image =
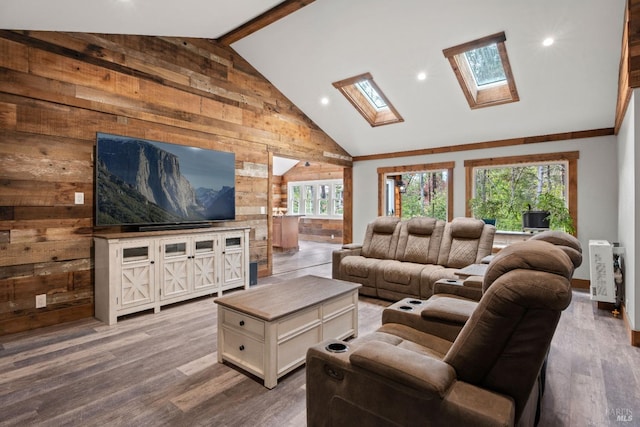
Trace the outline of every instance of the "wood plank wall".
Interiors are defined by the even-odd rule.
[[[93,232],[113,231],[93,228],[94,152],[96,133],[103,132],[227,151],[236,152],[236,225],[251,227],[250,260],[258,262],[261,276],[268,272],[269,158],[274,154],[347,167],[351,166],[350,156],[233,50],[209,40],[198,39],[69,33],[0,31],[0,335],[59,323],[93,315]],[[47,293],[47,308],[35,309],[35,295]],[[74,205],[74,192],[85,193],[85,205]],[[260,207],[267,207],[267,214],[260,214]]]

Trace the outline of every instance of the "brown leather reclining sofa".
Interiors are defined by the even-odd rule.
[[[457,279],[456,271],[471,264],[480,263],[482,259],[491,254],[496,228],[492,225],[487,225],[482,220],[464,217],[456,218],[449,222],[427,217],[417,217],[402,221],[396,217],[378,217],[368,224],[363,244],[345,244],[342,249],[334,251],[332,255],[332,278],[361,283],[360,294],[396,301],[405,297],[427,299],[434,293],[434,283],[441,279]]]

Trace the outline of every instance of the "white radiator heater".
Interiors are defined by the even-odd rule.
[[[590,295],[592,300],[611,303],[615,303],[616,299],[613,266],[613,245],[607,241],[601,240],[589,240],[589,247],[590,273]]]

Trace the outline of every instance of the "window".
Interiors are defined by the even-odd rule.
[[[390,102],[374,81],[370,73],[367,73],[333,83],[333,86],[337,88],[366,120],[373,127],[405,121],[404,120]]]
[[[343,182],[340,180],[324,181],[290,182],[288,185],[288,211],[290,214],[312,216],[324,218],[342,218],[344,207],[343,197],[344,189]]]
[[[538,203],[550,203],[567,208],[575,229],[577,222],[577,152],[569,152],[538,155],[522,156],[465,161],[467,179],[467,216],[474,215],[478,217],[497,219],[497,229],[504,231],[523,231],[522,214],[528,210],[548,210]],[[551,228],[563,228],[562,219],[557,220],[552,216]]]
[[[490,45],[471,50],[464,53],[467,62],[471,70],[476,86],[481,87],[492,84],[505,82],[506,78],[496,43]]]
[[[385,100],[381,97],[377,90],[372,86],[371,81],[367,80],[363,80],[357,83],[356,82],[356,87],[366,96],[368,101],[379,111],[387,107]]]
[[[419,216],[426,216],[451,221],[453,214],[453,174],[454,162],[445,162],[441,163],[413,165],[382,168],[378,168],[379,184],[379,215],[398,216],[404,219]]]
[[[425,216],[444,220],[448,219],[448,170],[439,170],[437,171],[428,171],[402,174],[400,184],[403,188],[399,189],[401,200],[401,205],[399,215],[402,219],[407,219],[418,216]]]
[[[458,81],[469,104],[472,109],[519,101],[519,98],[510,66],[505,44],[506,39],[505,32],[499,33],[443,50],[444,56],[449,60]]]

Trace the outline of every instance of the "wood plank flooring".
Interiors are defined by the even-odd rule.
[[[305,378],[303,366],[281,379],[277,387],[270,391],[259,381],[228,365],[216,363],[216,307],[211,296],[165,309],[157,314],[147,313],[122,319],[112,327],[90,319],[24,333],[0,337],[0,426],[305,426]],[[586,293],[574,292],[573,302],[563,315],[551,348],[541,426],[625,426],[640,425],[640,349],[630,347],[622,321],[594,308]],[[295,254],[278,254],[274,263],[274,276],[259,279],[258,287],[307,274],[331,277],[330,251],[337,245],[301,242],[301,251]],[[380,325],[380,313],[388,302],[360,296],[360,336],[372,331]],[[631,416],[631,421],[616,421],[619,414]]]

